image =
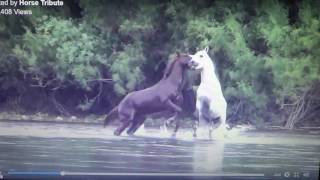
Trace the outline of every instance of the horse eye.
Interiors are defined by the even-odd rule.
[[[203,55],[200,55],[200,58],[203,58]]]

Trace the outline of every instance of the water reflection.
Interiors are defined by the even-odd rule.
[[[193,161],[194,159],[193,168],[194,172],[203,173],[211,173],[222,172],[224,153],[224,142],[220,141],[204,141],[193,147]]]
[[[80,125],[16,123],[0,123],[0,170],[33,171],[44,171],[105,172],[137,172],[176,173],[258,173],[281,171],[307,171],[314,174],[318,172],[320,153],[319,135],[311,134],[280,132],[249,132],[241,133],[233,132],[224,140],[207,141],[207,134],[202,137],[193,138],[192,131],[181,129],[176,138],[172,138],[170,133],[165,133],[156,129],[141,129],[136,137],[122,136],[118,137],[112,136],[113,128],[105,129],[100,126]]]

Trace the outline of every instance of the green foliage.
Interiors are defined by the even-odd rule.
[[[293,101],[297,99],[298,96],[315,82],[315,81],[320,79],[319,72],[320,74],[320,64],[317,60],[319,56],[319,52],[316,49],[320,48],[319,23],[319,12],[315,10],[317,8],[311,6],[310,2],[304,2],[300,11],[300,21],[298,26],[289,25],[287,17],[286,9],[282,7],[279,3],[274,3],[264,7],[270,7],[262,9],[261,13],[267,14],[265,17],[258,20],[258,28],[262,36],[266,41],[270,50],[267,58],[266,66],[272,70],[273,78],[275,85],[272,89],[277,97],[279,103],[284,103],[285,100]]]
[[[135,45],[129,45],[125,46],[123,51],[120,51],[114,54],[112,58],[114,61],[111,67],[112,77],[112,78],[116,83],[114,87],[116,92],[121,95],[124,95],[129,92],[136,89],[137,85],[143,81],[144,80],[140,67],[145,61],[145,59],[141,51],[142,51],[141,45],[137,44],[133,44]]]
[[[31,32],[28,28],[23,37],[23,44],[15,46],[14,53],[23,61],[24,71],[32,75],[39,85],[48,86],[55,88],[65,85],[74,85],[79,86],[85,89],[90,89],[88,82],[93,79],[101,78],[99,67],[104,65],[106,66],[108,62],[106,57],[105,48],[108,47],[105,42],[95,30],[87,26],[84,22],[77,25],[72,20],[64,20],[52,17],[45,17],[39,20],[35,33]]]
[[[23,18],[19,18],[16,16],[0,16],[0,92],[3,96],[7,96],[11,94],[18,95],[25,91],[25,86],[24,88],[25,83],[23,82],[21,77],[22,75],[20,71],[20,64],[18,59],[17,59],[12,51],[13,45],[19,40],[18,36],[23,33],[23,26],[28,25],[27,21]]]

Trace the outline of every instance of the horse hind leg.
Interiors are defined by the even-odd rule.
[[[116,136],[120,136],[124,129],[128,127],[130,123],[130,121],[125,121],[121,122],[121,125],[114,131],[114,135]]]
[[[140,116],[138,117],[136,117],[133,122],[129,129],[127,130],[127,134],[129,135],[133,135],[139,128],[144,122],[145,120],[145,118]]]
[[[197,137],[197,130],[200,126],[202,127],[206,127],[210,121],[210,118],[207,116],[208,115],[201,112],[203,111],[199,110],[198,113],[199,116],[197,120],[194,121],[193,126],[193,137]]]
[[[199,120],[195,120],[193,124],[193,137],[197,137],[197,133],[196,132],[199,125]]]
[[[176,121],[174,132],[173,131],[172,137],[175,137],[177,132],[178,132],[178,130],[180,126],[181,118],[183,117],[178,117],[181,112],[175,112],[175,114],[171,119]],[[176,103],[180,106],[182,106],[184,99],[182,94],[180,94],[176,99]]]
[[[178,130],[180,126],[180,119],[177,119],[178,115],[179,115],[178,112],[175,112],[174,115],[165,121],[164,126],[166,129],[169,129],[170,123],[171,125],[174,120],[176,122],[174,131],[172,135],[172,137],[175,137]]]
[[[215,126],[215,122],[216,122],[221,118],[219,117],[217,118],[211,119],[209,123],[209,139],[212,139],[212,133]]]
[[[177,118],[178,113],[175,117],[176,121],[175,119],[176,123],[175,128],[173,133],[172,136],[173,137],[175,137],[178,130],[180,126],[181,119],[179,118]]]
[[[120,122],[121,120],[121,125],[114,131],[114,135],[118,136],[121,135],[121,134],[125,128],[126,129],[129,126],[131,122],[133,122],[134,117],[134,113],[133,111],[130,115],[120,114],[119,116]]]
[[[214,129],[214,133],[217,138],[224,138],[226,129],[227,128],[224,120],[225,120],[223,116],[224,115],[221,115],[216,118],[214,120],[213,118],[212,125],[210,125],[210,135]],[[218,125],[213,122],[217,121]]]
[[[209,108],[207,101],[204,100],[206,99],[201,98],[197,98],[196,107],[197,116],[198,114],[198,119],[194,121],[193,126],[193,137],[197,137],[197,130],[199,127],[200,126],[205,126],[207,123],[208,115],[207,117],[208,111],[208,106]]]
[[[228,126],[227,127],[226,120],[226,114],[224,113],[220,113],[219,117],[218,115],[218,120],[219,126],[216,128],[219,130],[226,130]]]
[[[164,123],[163,125],[167,130],[169,127],[176,118],[178,114],[179,113],[174,113],[174,115],[173,116],[168,118]]]

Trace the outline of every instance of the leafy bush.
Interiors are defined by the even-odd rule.
[[[97,33],[94,29],[87,26],[84,22],[77,25],[71,20],[64,20],[53,17],[43,17],[39,21],[34,33],[28,28],[23,37],[21,45],[17,45],[14,50],[15,54],[22,60],[25,73],[31,76],[37,86],[52,88],[50,89],[60,88],[64,86],[73,85],[78,86],[84,89],[90,90],[90,80],[102,78],[101,73],[99,68],[108,66],[108,61],[105,48],[108,47],[103,39],[101,34]]]

